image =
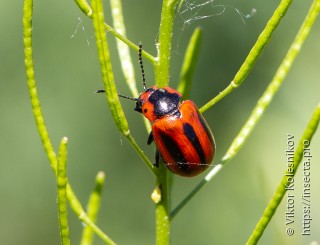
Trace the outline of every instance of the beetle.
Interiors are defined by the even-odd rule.
[[[155,167],[159,167],[160,156],[168,169],[175,174],[186,177],[193,177],[205,171],[212,163],[215,153],[215,141],[210,128],[193,101],[187,100],[180,102],[181,94],[177,91],[169,87],[160,88],[153,86],[146,88],[146,84],[142,58],[142,43],[139,46],[139,61],[142,75],[143,91],[138,98],[120,95],[118,97],[134,100],[136,103],[134,110],[144,115],[149,120],[152,125],[152,130],[149,135],[147,142],[148,146],[154,141],[156,145],[155,163]],[[103,89],[96,92],[103,92]]]

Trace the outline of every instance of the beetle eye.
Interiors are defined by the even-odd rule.
[[[137,100],[136,103],[136,105],[134,109],[136,111],[142,113],[142,104],[141,100]]]

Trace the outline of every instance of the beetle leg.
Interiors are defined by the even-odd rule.
[[[159,150],[156,150],[155,157],[155,161],[154,165],[157,169],[159,166],[160,159],[160,155],[158,151]]]
[[[154,140],[154,138],[152,132],[150,132],[150,133],[147,140],[147,144],[150,145]]]
[[[160,155],[158,151],[159,150],[156,150],[155,157],[155,163],[153,165],[158,168],[159,166],[160,159]],[[147,144],[150,145],[154,140],[154,136],[153,138],[152,130],[149,135],[147,140]]]

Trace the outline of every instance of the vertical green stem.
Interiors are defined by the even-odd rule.
[[[157,64],[156,62],[155,67],[155,71],[156,85],[159,87],[163,87],[168,85],[169,81],[169,71],[170,63],[172,34],[175,11],[175,6],[178,0],[163,0],[162,10],[161,15],[159,35]],[[161,191],[161,201],[156,204],[156,235],[157,245],[164,245],[169,244],[170,232],[169,202],[169,193],[170,189],[168,186],[168,171],[162,164],[157,174],[157,185]]]
[[[66,172],[67,172],[66,168],[67,162],[67,142],[68,140],[65,136],[61,141],[59,150],[57,172],[58,200],[59,222],[60,226],[60,230],[61,244],[64,245],[70,245],[68,220],[67,203],[66,188],[68,181]]]
[[[165,245],[169,244],[170,240],[170,228],[169,205],[169,197],[170,189],[168,183],[168,171],[165,166],[161,163],[157,180],[157,187],[158,185],[161,191],[161,200],[157,203],[156,204],[156,244],[159,245]]]
[[[170,76],[169,74],[171,51],[172,32],[175,13],[174,8],[178,0],[163,0],[162,11],[161,15],[159,35],[158,50],[158,61],[155,67],[155,75],[156,85],[159,87],[163,87],[168,85]]]

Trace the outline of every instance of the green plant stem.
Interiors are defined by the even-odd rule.
[[[93,15],[92,15],[97,48],[98,50],[98,54],[105,90],[106,97],[112,114],[112,116],[119,131],[125,136],[129,134],[128,124],[121,106],[119,99],[117,90],[114,81],[114,77],[110,57],[107,39],[104,26],[104,16],[102,2],[98,0],[94,0],[90,2],[92,3]]]
[[[133,97],[137,98],[139,97],[139,93],[137,89],[134,68],[130,53],[129,46],[118,38],[116,40],[118,52],[121,64],[122,69],[125,79]],[[117,33],[121,34],[122,36],[126,36],[126,29],[125,27],[121,0],[110,0],[110,2],[112,13],[114,27]],[[150,124],[146,118],[144,118],[144,122],[146,126],[148,132],[152,131],[151,130]],[[152,63],[156,63],[154,57]],[[142,84],[143,83],[139,83],[141,89]],[[146,52],[145,56],[148,55]],[[150,165],[147,166],[150,167]]]
[[[244,144],[246,140],[263,114],[264,112],[271,102],[277,91],[278,91],[290,69],[296,57],[300,51],[304,42],[308,36],[314,22],[315,21],[319,11],[319,6],[314,3],[311,8],[304,21],[300,29],[281,64],[271,82],[258,102],[252,113],[239,133],[232,143],[230,147],[225,155],[222,159],[223,164],[231,160]]]
[[[170,212],[170,219],[173,220],[176,216],[191,199],[211,180],[211,178],[214,176],[219,172],[222,167],[221,163],[217,165],[216,164],[212,171],[209,172],[204,179],[201,180],[190,193],[188,193],[186,197]]]
[[[96,223],[97,217],[100,207],[101,199],[101,195],[103,187],[105,180],[105,175],[103,172],[99,172],[96,177],[96,184],[94,189],[90,196],[89,201],[87,207],[87,213],[89,218],[92,222]],[[91,245],[93,242],[93,236],[94,234],[92,228],[89,226],[85,226],[82,233],[82,238],[80,244],[83,245]]]
[[[310,31],[319,11],[319,4],[313,4],[313,5],[299,31],[295,39],[291,45],[286,55],[272,80],[263,94],[258,101],[256,105],[248,119],[238,134],[235,138],[225,154],[218,164],[213,167],[213,168],[197,186],[193,189],[171,213],[170,217],[174,218],[179,211],[188,203],[196,193],[200,190],[221,170],[223,166],[233,158],[240,150],[261,118],[265,111],[269,106],[272,100],[282,84],[292,65]]]
[[[161,15],[159,35],[158,50],[157,62],[155,65],[155,75],[156,85],[159,87],[166,87],[169,83],[169,79],[170,75],[169,74],[171,51],[172,32],[173,24],[175,13],[175,6],[178,0],[163,0]]]
[[[228,87],[221,92],[215,97],[207,103],[202,107],[200,108],[200,112],[202,113],[207,110],[235,89],[239,87],[247,76],[253,67],[256,61],[259,57],[262,52],[265,45],[269,42],[274,31],[277,27],[282,19],[285,15],[292,1],[293,0],[282,0],[277,8],[268,22],[266,26],[259,36],[255,44],[247,57],[232,81],[228,86]]]
[[[92,18],[92,10],[90,6],[87,1],[83,0],[74,0],[82,12],[87,16],[91,18]]]
[[[41,109],[37,91],[36,83],[34,75],[34,70],[32,50],[32,27],[33,5],[33,0],[24,0],[23,21],[23,33],[24,47],[25,65],[27,80],[28,89],[30,97],[32,108],[33,113],[38,131],[47,156],[49,160],[52,169],[55,175],[57,175],[57,163],[58,161],[49,136],[45,123]],[[75,213],[78,214],[79,219],[86,223],[88,225],[92,227],[92,228],[100,238],[108,244],[115,244],[110,238],[97,227],[90,220],[86,215],[79,201],[75,195],[72,189],[70,184],[68,183],[66,187],[66,194],[72,208]]]
[[[184,0],[179,0],[178,6],[177,8],[179,11],[181,7],[184,2]]]
[[[104,14],[101,0],[95,0],[91,1],[93,12],[93,22],[96,39],[96,43],[98,51],[98,55],[104,83],[105,89],[106,98],[110,108],[112,116],[119,131],[125,136],[132,146],[142,158],[146,163],[149,168],[154,175],[155,173],[154,168],[143,152],[138,146],[130,133],[127,121],[120,103],[117,90],[115,84],[112,69],[109,51],[107,39],[104,26]]]
[[[302,159],[305,148],[309,148],[310,143],[313,136],[316,131],[319,124],[320,118],[320,105],[319,103],[311,118],[301,138],[297,148],[294,154],[293,160],[293,167],[288,168],[285,172],[279,185],[277,189],[265,210],[261,218],[256,226],[247,243],[249,245],[257,244],[264,231],[271,220],[282,200],[286,192],[288,187],[291,186],[292,181]]]
[[[180,80],[178,88],[178,90],[182,95],[181,101],[182,99],[182,101],[189,97],[190,95],[191,87],[196,64],[198,60],[198,58],[200,51],[202,36],[202,32],[201,28],[197,27],[194,31],[192,36],[189,42],[185,55],[183,64],[180,75]]]
[[[135,150],[140,157],[146,164],[147,166],[154,175],[156,175],[158,171],[158,169],[153,166],[153,164],[144,153],[139,146],[135,141],[131,134],[130,134],[126,137],[127,139],[131,145]]]
[[[107,244],[112,245],[116,245],[116,243],[105,233],[98,227],[95,224],[87,215],[84,210],[81,204],[77,198],[72,190],[70,185],[68,183],[67,188],[67,196],[71,207],[79,219],[87,225],[90,226],[93,231]]]
[[[160,201],[156,203],[156,244],[159,245],[164,245],[169,244],[170,238],[170,229],[169,206],[169,200],[170,188],[168,184],[168,171],[164,165],[165,164],[161,164],[159,168],[159,172],[156,185],[158,186],[161,191],[161,199]]]
[[[158,51],[157,62],[154,67],[155,67],[155,74],[156,86],[161,87],[167,86],[169,82],[169,73],[171,50],[172,32],[175,10],[175,6],[178,0],[163,0],[162,7],[160,23],[159,34],[159,40],[157,45]],[[168,183],[168,175],[167,170],[162,163],[156,176],[157,177],[156,184],[161,191],[161,201],[156,204],[156,244],[160,245],[164,245],[169,244],[170,232],[169,202],[170,190]]]
[[[66,188],[68,180],[67,179],[66,169],[67,159],[67,142],[68,140],[65,136],[61,141],[59,150],[58,167],[57,175],[58,199],[57,197],[58,203],[58,207],[60,230],[61,244],[64,245],[70,245],[68,218],[67,205]]]
[[[23,34],[25,62],[25,66],[27,79],[27,83],[29,91],[32,106],[33,114],[35,118],[37,128],[39,132],[41,139],[43,145],[47,156],[48,156],[51,166],[55,174],[57,170],[57,162],[56,155],[50,140],[48,132],[46,129],[45,123],[40,106],[36,85],[34,74],[34,69],[32,47],[32,27],[33,5],[33,0],[25,0],[24,3],[23,29]]]

